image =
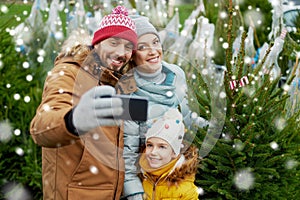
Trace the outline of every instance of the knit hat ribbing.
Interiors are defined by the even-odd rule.
[[[130,15],[130,17],[134,22],[136,26],[136,30],[138,38],[145,34],[150,33],[155,34],[159,39],[159,35],[158,32],[154,26],[149,22],[149,18],[144,16],[136,15]]]
[[[117,6],[117,7],[113,9],[112,13],[109,15],[104,16],[100,23],[100,27],[96,32],[95,30],[94,36],[92,41],[92,45],[94,45],[110,37],[117,37],[131,41],[134,45],[135,48],[137,44],[137,39],[136,28],[135,23],[128,17],[128,13],[127,9],[123,6]]]
[[[182,123],[183,118],[180,112],[176,109],[172,108],[166,112],[162,118],[153,123],[154,124],[150,127],[145,135],[146,137],[146,142],[150,137],[155,137],[160,138],[168,142],[173,149],[177,157],[177,155],[179,155],[184,135],[185,129],[183,122]]]

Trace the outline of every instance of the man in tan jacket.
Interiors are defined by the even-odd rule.
[[[35,143],[42,147],[43,200],[111,200],[120,199],[124,178],[124,162],[122,157],[123,141],[123,133],[121,129],[121,121],[108,117],[121,115],[123,111],[121,98],[107,97],[115,94],[114,86],[122,75],[126,64],[129,60],[133,51],[136,47],[137,39],[134,22],[128,16],[126,8],[119,6],[113,10],[112,14],[105,16],[102,20],[99,28],[94,34],[91,47],[80,44],[71,48],[67,48],[59,54],[55,61],[55,65],[50,74],[46,78],[41,102],[31,123],[30,132]]]

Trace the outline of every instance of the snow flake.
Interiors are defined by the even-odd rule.
[[[38,56],[37,60],[40,64],[41,63],[44,61],[44,57],[42,56]]]
[[[16,100],[20,100],[21,97],[20,94],[16,93],[15,95],[14,93],[14,99]]]
[[[64,71],[60,71],[59,74],[60,76],[64,76]]]
[[[219,95],[221,99],[227,98],[226,97],[226,93],[224,92],[220,92],[220,95]]]
[[[14,131],[14,135],[19,136],[21,133],[20,129],[15,129]]]
[[[26,76],[26,80],[29,82],[33,80],[33,76],[29,74],[29,75]]]
[[[98,168],[95,166],[90,166],[90,168],[89,168],[91,173],[94,174],[98,174],[99,172]]]
[[[20,155],[18,156],[23,156],[24,154],[24,150],[22,148],[18,147],[17,146],[15,150],[16,154]]]
[[[244,61],[246,64],[251,64],[252,60],[253,59],[248,56],[245,56]]]
[[[253,173],[251,173],[250,169],[244,169],[237,172],[234,177],[234,183],[237,188],[241,190],[247,190],[251,189],[254,183],[254,177]]]
[[[198,116],[199,115],[195,112],[193,112],[192,111],[191,116],[192,119],[196,119]]]
[[[0,124],[0,141],[2,142],[6,142],[10,140],[12,136],[12,127],[8,120],[3,120],[5,121],[1,121]]]
[[[30,98],[29,96],[25,96],[24,98],[24,102],[27,103],[29,103],[31,99]]]
[[[3,193],[7,200],[28,200],[32,199],[32,197],[29,191],[25,189],[23,185],[19,183],[14,182],[10,182],[6,184],[5,185],[1,190],[2,194]]]
[[[227,42],[224,42],[222,45],[223,48],[226,49],[230,46],[229,45]]]
[[[93,140],[99,140],[100,137],[98,133],[94,133],[92,136]]]
[[[6,12],[7,14],[9,10],[7,6],[5,5],[1,5],[1,12],[5,14]]]
[[[283,130],[286,125],[286,120],[284,118],[280,117],[278,117],[275,121],[275,126],[279,131]]]
[[[228,16],[226,12],[221,12],[220,14],[220,18],[224,19]]]
[[[274,141],[270,143],[270,147],[275,150],[278,150],[279,146],[275,141]]]
[[[290,169],[289,170],[293,169],[298,166],[299,162],[293,159],[291,159],[287,160],[287,162],[285,164],[286,169]]]
[[[204,192],[203,188],[199,187],[198,186],[197,193],[202,196],[203,194],[204,196]]]
[[[29,62],[26,61],[25,63],[24,61],[22,65],[24,69],[28,69],[30,66]]]
[[[167,97],[172,97],[174,95],[172,91],[167,91],[166,94]]]
[[[202,72],[203,75],[207,75],[208,74],[208,70],[207,69],[203,69]]]
[[[284,91],[288,92],[290,90],[290,86],[288,84],[284,84],[283,89]]]
[[[46,54],[45,50],[41,49],[39,49],[37,53],[39,53],[37,54],[44,57]]]
[[[46,111],[46,112],[51,110],[51,108],[48,104],[44,104],[43,106],[43,110]]]
[[[236,139],[234,146],[233,144],[233,148],[237,150],[238,151],[242,151],[243,150],[245,145],[241,142],[243,141],[237,140]]]

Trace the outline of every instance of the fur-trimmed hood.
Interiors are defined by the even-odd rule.
[[[91,38],[87,32],[79,29],[80,30],[75,30],[71,32],[69,36],[64,42],[62,46],[60,54],[57,56],[56,61],[60,60],[65,57],[72,57],[73,61],[78,63],[82,63],[93,48],[91,44]]]
[[[144,196],[143,198],[147,200],[175,199],[194,200],[198,200],[198,187],[194,183],[197,170],[198,162],[198,150],[195,146],[191,146],[182,154],[180,154],[180,157],[174,160],[160,168],[155,170],[156,171],[151,172],[151,168],[147,168],[147,172],[143,172],[143,180]]]
[[[185,179],[187,177],[194,177],[197,171],[198,164],[199,162],[198,153],[198,149],[194,146],[190,146],[183,154],[185,159],[182,165],[176,168],[175,168],[173,172],[169,174],[167,180],[171,183],[178,183]]]

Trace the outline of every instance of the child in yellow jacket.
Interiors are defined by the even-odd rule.
[[[198,159],[197,149],[193,146],[190,146],[183,154],[180,151],[183,145],[182,143],[185,130],[181,113],[176,109],[170,109],[163,117],[155,122],[148,130],[146,134],[146,145],[144,153],[141,156],[139,163],[141,168],[143,181],[144,192],[144,199],[149,200],[173,199],[198,200],[198,189],[194,182],[197,169]]]

